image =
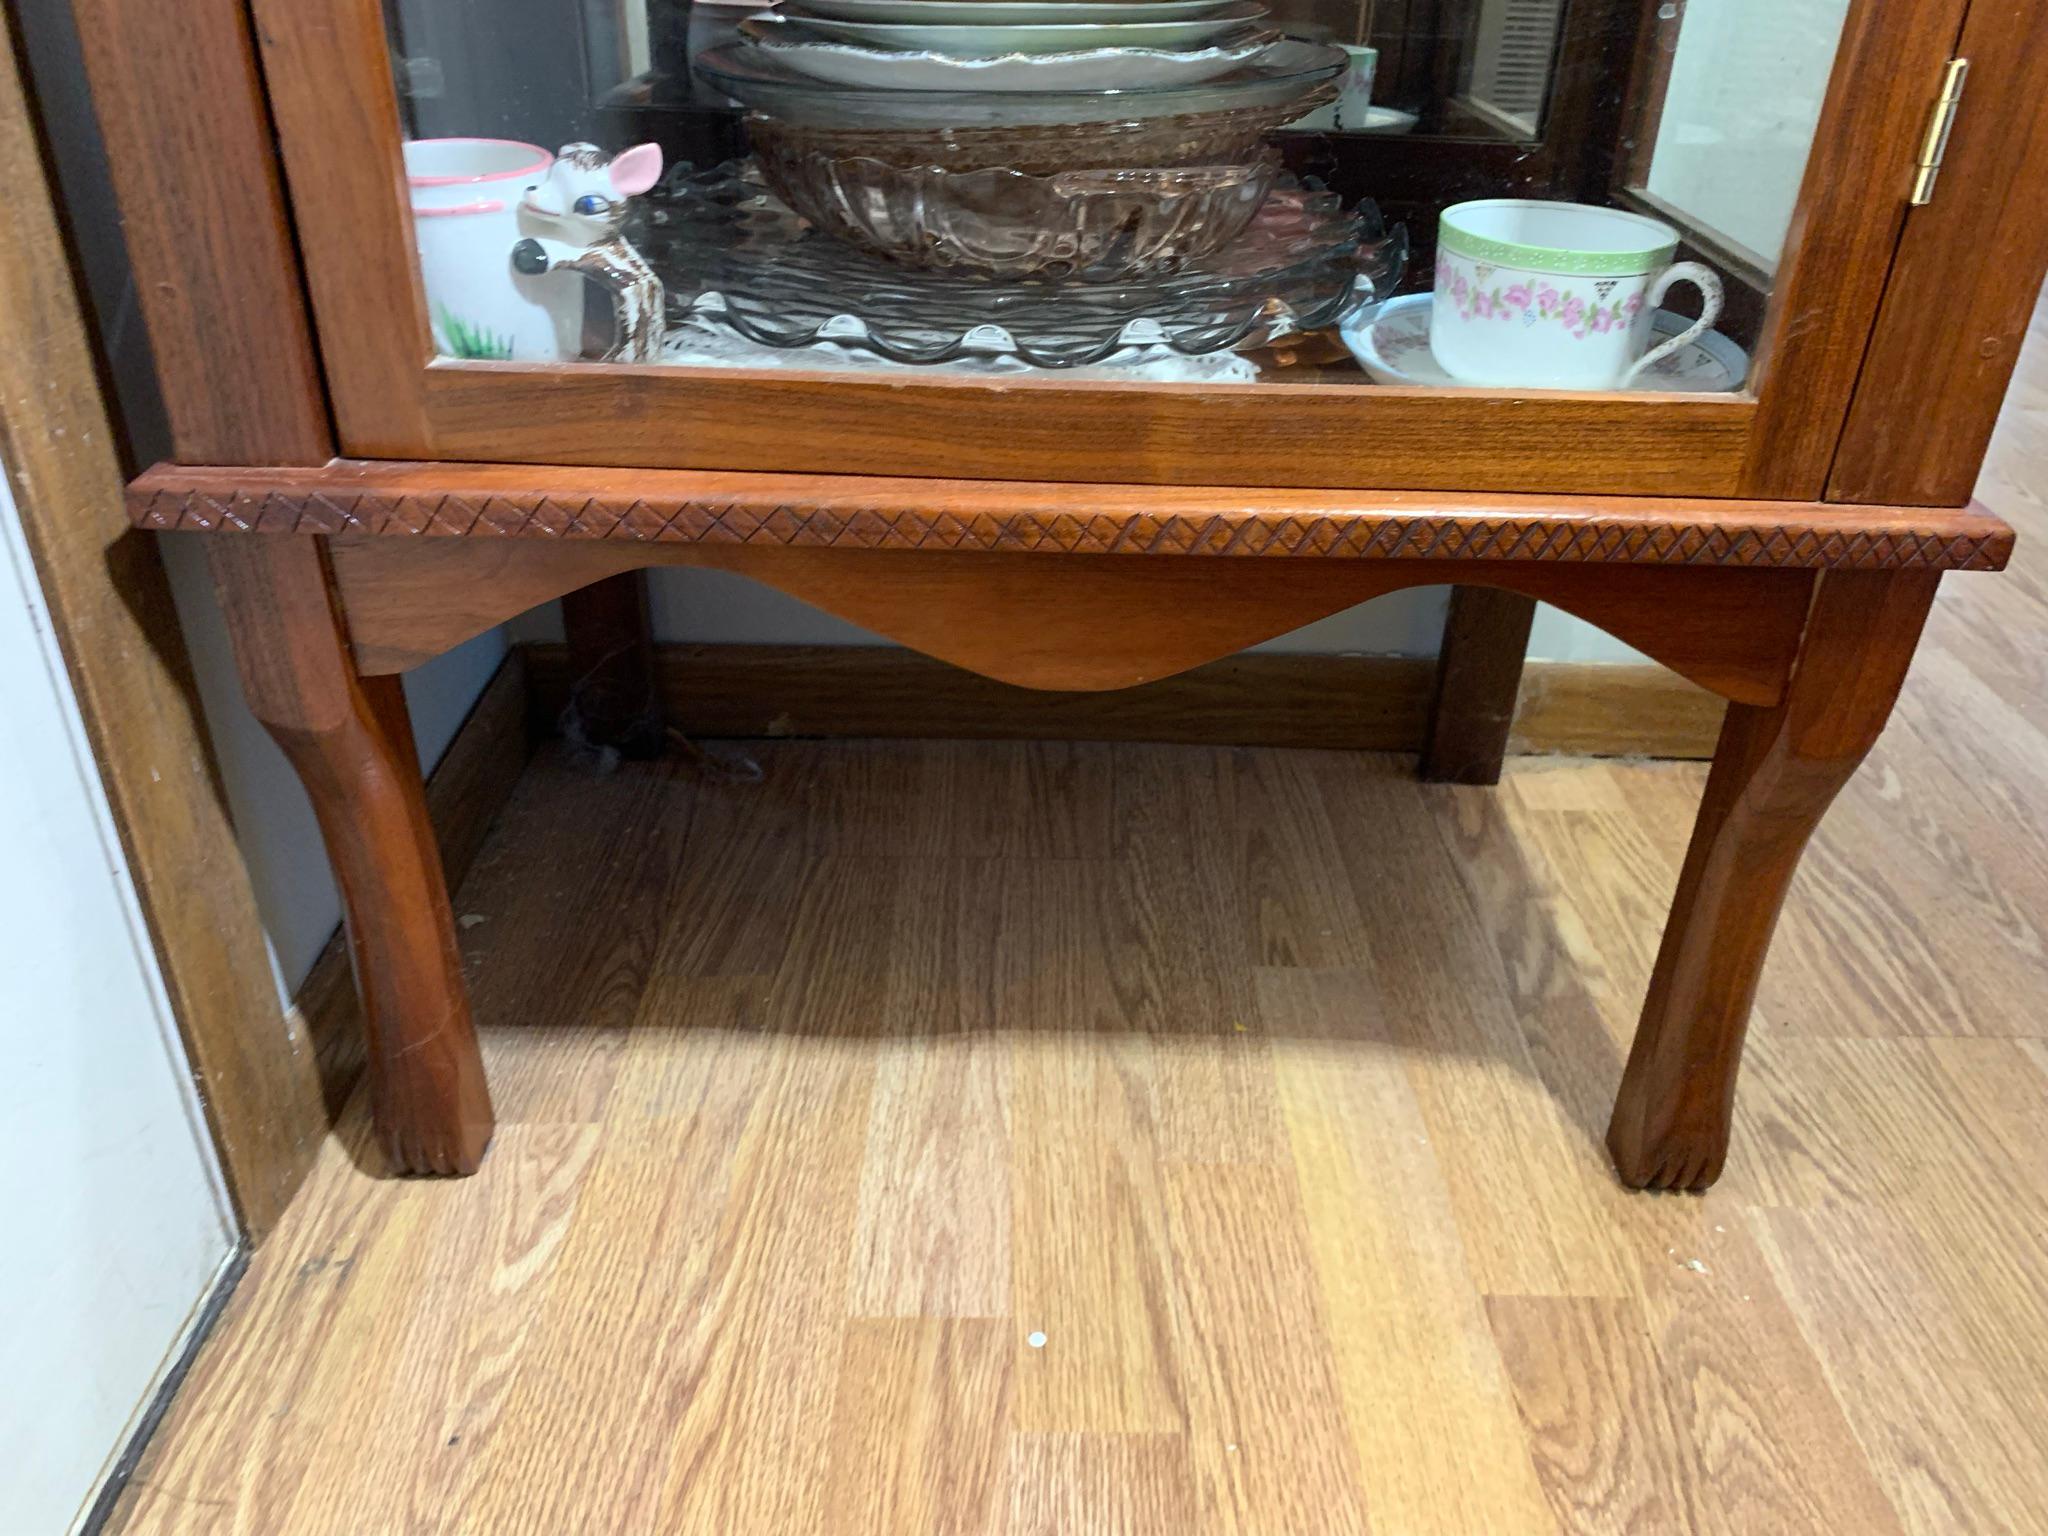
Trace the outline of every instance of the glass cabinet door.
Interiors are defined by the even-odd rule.
[[[1905,210],[1919,118],[1945,63],[1921,45],[1960,15],[1960,0],[888,0],[257,0],[265,58],[339,422],[349,450],[365,455],[1019,478],[1816,497]]]

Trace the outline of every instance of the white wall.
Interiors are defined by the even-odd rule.
[[[115,830],[25,550],[13,499],[0,477],[0,848],[0,1206],[6,1229],[0,1266],[0,1533],[46,1533],[75,1529],[178,1352],[234,1249],[231,1215]]]

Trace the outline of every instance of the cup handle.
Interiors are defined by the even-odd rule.
[[[1689,345],[1714,325],[1723,309],[1724,293],[1722,280],[1713,270],[1699,263],[1686,261],[1673,264],[1661,272],[1646,294],[1646,302],[1653,313],[1674,283],[1690,282],[1700,290],[1703,298],[1701,317],[1681,334],[1668,338],[1649,349],[1625,371],[1621,383],[1624,388],[1630,385],[1645,368]]]

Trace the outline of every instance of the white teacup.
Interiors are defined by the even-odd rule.
[[[442,355],[469,359],[545,362],[566,361],[575,355],[561,344],[562,323],[551,305],[560,295],[512,270],[509,253],[522,236],[521,202],[527,188],[544,179],[556,157],[537,145],[487,138],[447,138],[405,142],[403,152],[411,198],[415,238],[436,348]],[[567,293],[579,306],[576,320],[580,326],[579,290]]]
[[[1625,386],[1656,360],[1682,349],[1713,325],[1722,310],[1722,282],[1711,269],[1694,262],[1672,263],[1679,237],[1673,228],[1652,218],[1594,205],[1522,199],[1491,199],[1452,205],[1441,214],[1429,345],[1439,365],[1461,383],[1500,388],[1610,389]],[[1692,282],[1703,293],[1702,317],[1684,332],[1651,346],[1653,316],[1669,288],[1678,281]]]
[[[1337,43],[1347,57],[1346,67],[1338,82],[1338,94],[1336,98],[1284,126],[1291,130],[1329,132],[1364,132],[1369,124],[1378,53],[1376,48],[1361,44]]]

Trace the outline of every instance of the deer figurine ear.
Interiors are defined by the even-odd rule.
[[[662,168],[662,151],[656,143],[646,143],[622,152],[610,164],[610,177],[614,189],[623,196],[631,196],[646,192],[658,181]]]

